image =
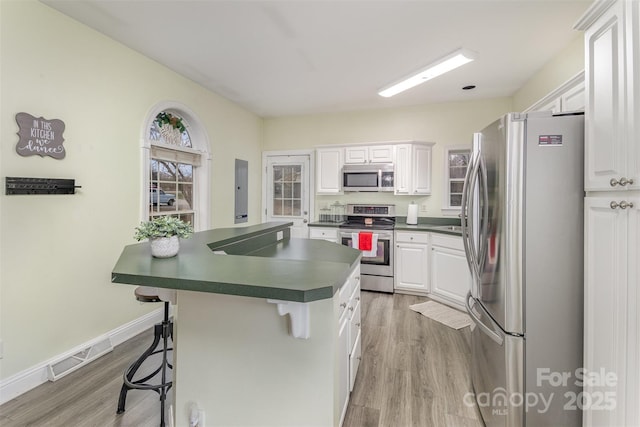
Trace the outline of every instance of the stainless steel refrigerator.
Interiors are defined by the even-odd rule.
[[[474,392],[464,400],[477,404],[486,426],[581,426],[583,346],[583,163],[584,117],[580,114],[555,115],[548,113],[510,113],[474,135],[473,148],[462,196],[463,236],[468,263],[473,277],[471,290],[467,297],[467,309],[474,322],[471,334],[471,378]]]

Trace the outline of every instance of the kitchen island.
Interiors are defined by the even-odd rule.
[[[269,223],[246,227],[210,230],[197,233],[189,240],[182,240],[180,252],[175,258],[152,259],[147,242],[125,247],[112,273],[112,282],[177,289],[174,368],[175,422],[177,426],[188,425],[189,413],[193,404],[205,412],[206,426],[336,426],[341,423],[359,358],[353,351],[360,338],[359,329],[349,332],[349,324],[360,324],[359,319],[352,322],[353,304],[359,304],[359,251],[325,241],[290,238],[289,223]]]

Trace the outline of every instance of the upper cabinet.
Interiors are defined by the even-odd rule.
[[[434,143],[417,143],[401,144],[396,147],[395,174],[395,195],[427,195],[431,194],[432,147]]]
[[[370,146],[357,146],[345,147],[345,157],[344,164],[386,163],[392,163],[394,159],[394,145],[372,145]]]
[[[361,144],[349,146],[325,146],[316,148],[316,194],[325,195],[345,194],[342,185],[342,169],[345,164],[361,164],[394,163],[394,195],[431,195],[432,148],[435,143],[412,141],[397,142]]]
[[[585,107],[585,73],[582,71],[525,110],[525,112],[542,111],[551,111],[555,114],[556,113],[579,111],[584,111]]]
[[[622,191],[630,189],[640,189],[640,90],[638,80],[640,69],[639,5],[637,1],[597,2],[592,9],[593,13],[586,15],[576,27],[585,31],[585,62],[586,99],[585,114],[585,191]]]
[[[343,151],[343,147],[337,147],[333,148],[318,148],[316,151],[316,194],[342,194],[341,176],[342,174],[343,159],[342,155]]]

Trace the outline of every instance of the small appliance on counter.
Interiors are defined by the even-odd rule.
[[[416,225],[417,223],[418,211],[418,205],[413,202],[410,202],[412,203],[408,205],[408,210],[406,222],[409,225]]]

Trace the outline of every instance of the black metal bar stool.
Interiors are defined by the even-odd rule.
[[[141,302],[164,302],[164,314],[163,321],[154,325],[154,338],[152,343],[142,354],[125,372],[123,378],[123,382],[118,401],[117,414],[125,413],[125,404],[128,391],[133,389],[142,390],[152,390],[160,394],[161,414],[160,427],[165,427],[165,402],[167,393],[172,386],[172,381],[167,381],[167,369],[172,369],[172,365],[168,357],[168,352],[174,350],[169,345],[169,339],[173,340],[173,322],[169,316],[170,301],[164,301],[157,295],[151,295],[147,292],[149,288],[139,287],[134,292],[137,300]],[[149,356],[162,353],[160,365],[151,373],[139,379],[134,379],[135,374]],[[156,384],[146,383],[158,374],[160,373],[160,383]]]

